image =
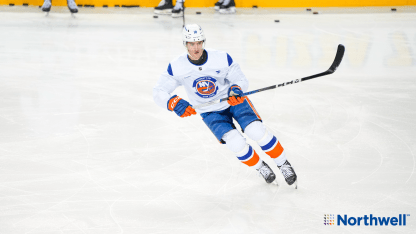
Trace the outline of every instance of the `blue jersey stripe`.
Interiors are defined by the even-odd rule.
[[[231,65],[233,62],[233,61],[230,55],[227,53],[227,55],[228,65],[231,66]]]
[[[263,151],[268,150],[276,143],[277,139],[274,135],[272,139],[268,144],[264,145],[266,146],[261,146],[261,147]]]
[[[172,67],[171,69],[171,65],[169,62],[169,65],[167,69],[167,71],[169,74],[169,75],[173,76]]]
[[[249,146],[249,150],[247,154],[241,157],[239,157],[237,158],[241,161],[244,161],[248,159],[252,156],[253,152],[252,148],[253,147]]]

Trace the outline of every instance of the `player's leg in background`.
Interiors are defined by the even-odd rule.
[[[69,9],[71,13],[76,13],[78,12],[78,8],[74,0],[67,0],[67,4],[68,8]]]
[[[232,114],[230,111],[231,108],[227,108],[227,109],[220,111],[205,113],[201,114],[202,118],[205,123],[216,137],[219,142],[227,144],[226,145],[242,163],[259,171],[268,184],[269,183],[273,182],[275,178],[275,175],[268,165],[261,160],[258,155],[255,151],[251,146],[247,144],[245,138],[241,135],[239,131],[235,129],[232,118]]]
[[[159,4],[159,5],[154,8],[154,13],[157,14],[172,14],[173,4],[172,5],[172,0],[162,0]]]
[[[41,11],[48,12],[50,11],[52,5],[51,4],[51,0],[44,0],[44,2],[41,8],[43,10]]]
[[[236,13],[236,7],[234,0],[224,0],[220,7],[219,12],[219,13],[224,14],[232,14]]]
[[[216,2],[214,7],[215,11],[219,11],[220,9],[220,7],[224,1],[225,0],[218,0],[218,2]]]
[[[184,13],[184,1],[186,0],[177,0],[175,5],[173,9],[172,10],[172,16],[173,18],[182,17]]]

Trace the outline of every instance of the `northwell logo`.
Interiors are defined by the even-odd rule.
[[[325,214],[324,217],[324,225],[334,225],[334,214]]]
[[[379,217],[373,216],[373,214],[368,215],[370,216],[365,215],[361,217],[349,217],[346,215],[340,216],[342,215],[337,215],[336,221],[336,225],[338,226],[342,225],[347,226],[356,226],[354,225],[361,226],[361,225],[368,226],[398,226],[396,225],[402,226],[406,226],[406,217],[410,217],[410,214],[401,214],[397,216],[399,217]],[[335,225],[334,223],[334,219],[335,215],[333,214],[325,214],[324,217],[324,224],[327,225]]]

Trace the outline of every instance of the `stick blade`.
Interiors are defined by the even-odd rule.
[[[340,64],[342,60],[344,55],[345,49],[344,45],[340,44],[338,46],[336,55],[333,63],[328,70],[331,73],[335,72],[335,71],[338,67]]]

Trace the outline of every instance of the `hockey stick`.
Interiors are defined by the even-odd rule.
[[[185,9],[184,2],[182,3],[183,5],[183,29],[185,26]]]
[[[289,82],[285,82],[280,84],[267,87],[251,91],[245,93],[241,96],[245,96],[264,91],[286,86],[292,84],[300,83],[300,82],[308,80],[327,75],[334,73],[341,62],[345,51],[345,47],[341,44],[338,45],[336,56],[332,64],[328,70],[324,72],[310,76],[299,79],[296,79]],[[224,98],[217,100],[212,101],[198,105],[192,107],[196,109],[208,106],[222,102],[228,100],[228,96],[227,98]]]

